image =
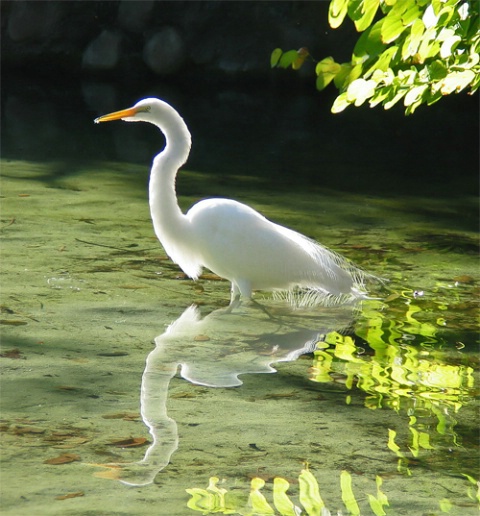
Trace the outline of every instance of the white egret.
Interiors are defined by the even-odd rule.
[[[166,147],[153,160],[149,185],[149,203],[155,232],[169,257],[191,278],[197,279],[204,267],[231,282],[231,306],[237,305],[242,297],[251,299],[254,290],[266,290],[280,292],[294,300],[296,292],[301,292],[300,298],[312,303],[323,301],[344,301],[366,296],[364,284],[367,275],[344,258],[299,233],[270,221],[249,206],[233,200],[220,198],[205,199],[196,204],[185,214],[181,211],[176,197],[175,180],[178,169],[188,160],[191,144],[191,135],[184,121],[175,109],[165,102],[155,98],[148,98],[140,101],[132,107],[96,118],[96,123],[121,119],[128,122],[148,122],[157,126],[166,137]]]

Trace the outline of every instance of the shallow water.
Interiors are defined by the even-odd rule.
[[[84,87],[83,97],[68,105],[61,93],[9,91],[5,97],[2,160],[2,479],[2,515],[166,514],[295,514],[294,504],[306,514],[321,514],[322,503],[333,514],[478,515],[478,272],[477,192],[472,189],[475,157],[457,140],[448,144],[425,135],[421,128],[435,126],[435,112],[418,124],[395,119],[395,132],[421,140],[432,156],[409,158],[397,149],[399,143],[376,141],[385,130],[380,115],[365,115],[372,133],[367,137],[348,126],[340,139],[333,134],[343,123],[336,118],[318,137],[316,98],[291,98],[282,133],[278,125],[282,109],[270,98],[250,98],[229,92],[217,95],[223,101],[219,124],[201,118],[216,99],[199,97],[197,112],[189,111],[194,142],[193,157],[179,179],[180,202],[185,208],[204,196],[224,195],[246,202],[276,220],[321,241],[387,282],[373,286],[374,299],[358,305],[294,311],[265,295],[258,296],[272,316],[246,305],[229,315],[222,313],[229,300],[229,285],[207,272],[195,283],[170,262],[153,235],[146,197],[147,165],[161,141],[153,128],[116,124],[94,127],[91,89]],[[319,177],[318,162],[336,172]],[[106,112],[129,105],[130,101],[102,108]],[[462,161],[462,175],[452,173],[452,165]],[[254,128],[251,117],[266,108]],[[173,98],[181,105],[188,106],[188,97]],[[429,181],[431,169],[442,180]]]

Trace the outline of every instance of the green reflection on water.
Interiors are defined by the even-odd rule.
[[[251,481],[248,499],[245,492],[228,491],[225,487],[218,487],[219,482],[225,485],[225,480],[220,481],[219,477],[211,477],[207,489],[197,488],[190,488],[186,490],[191,497],[187,504],[188,508],[206,515],[211,514],[235,514],[245,516],[264,516],[268,515],[291,516],[330,516],[335,513],[339,515],[343,514],[341,510],[331,513],[321,496],[321,489],[315,477],[307,467],[300,474],[297,481],[298,489],[292,488],[289,482],[281,477],[274,477],[270,503],[262,491],[267,483],[261,478],[255,477]],[[352,475],[345,470],[340,473],[339,491],[347,513],[353,516],[359,516],[361,512],[356,496],[352,487]],[[375,480],[376,488],[376,494],[367,493],[369,508],[375,516],[385,516],[390,513],[390,505],[388,497],[384,490],[382,478],[377,475]],[[477,503],[480,510],[480,485],[471,477],[467,477],[468,482],[477,488],[476,492],[466,483],[466,491],[472,507]],[[454,507],[448,498],[438,499],[438,507],[442,513],[450,513]]]
[[[357,345],[352,337],[331,333],[325,336],[324,340],[317,345],[318,349],[315,354],[313,381],[328,382],[332,381],[332,373],[339,373],[345,376],[345,385],[350,389],[355,385],[370,395],[365,398],[365,406],[371,409],[389,407],[397,410],[404,409],[414,416],[416,411],[430,410],[434,405],[452,409],[456,413],[474,394],[474,368],[463,364],[452,364],[448,362],[468,362],[468,356],[461,352],[462,345],[458,344],[459,350],[445,348],[447,343],[442,337],[438,336],[439,328],[430,322],[420,322],[414,315],[421,316],[422,309],[412,300],[404,303],[404,315],[395,310],[395,319],[390,319],[391,311],[384,312],[384,306],[382,302],[366,301],[362,310],[362,319],[356,324],[355,333],[369,346],[368,350]],[[439,424],[438,430],[444,434],[445,424]],[[415,339],[415,345],[409,344]],[[365,358],[366,351],[370,351]]]

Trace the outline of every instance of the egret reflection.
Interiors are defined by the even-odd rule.
[[[152,437],[152,442],[141,462],[105,464],[109,471],[97,472],[96,476],[118,480],[127,485],[140,486],[152,483],[157,473],[167,466],[172,455],[179,445],[177,426],[175,421],[168,416],[166,408],[169,384],[179,369],[182,377],[191,383],[211,387],[237,387],[243,383],[239,376],[244,374],[277,372],[272,364],[296,360],[300,355],[314,351],[317,342],[330,332],[348,328],[351,324],[355,307],[348,305],[326,308],[321,312],[291,311],[279,312],[275,318],[266,318],[264,313],[255,307],[243,306],[233,313],[228,314],[222,309],[213,312],[204,317],[196,306],[192,305],[160,335],[155,338],[155,347],[147,357],[142,380],[140,398],[142,418]]]

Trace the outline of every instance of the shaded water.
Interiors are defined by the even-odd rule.
[[[407,120],[388,113],[357,112],[333,119],[318,96],[258,94],[252,97],[230,90],[193,96],[159,89],[120,96],[106,86],[83,85],[83,90],[7,88],[2,103],[2,396],[2,514],[150,514],[183,515],[200,513],[295,514],[294,504],[308,514],[319,514],[322,503],[334,514],[478,514],[478,260],[475,138],[441,125],[445,112],[434,106],[430,114]],[[194,144],[192,158],[177,182],[181,204],[186,208],[200,198],[221,195],[244,201],[275,220],[313,237],[389,281],[373,293],[381,298],[355,306],[294,312],[265,296],[273,318],[247,306],[228,316],[221,313],[229,298],[229,285],[207,272],[197,283],[189,280],[169,261],[153,235],[146,197],[147,165],[162,142],[155,129],[141,124],[93,126],[92,118],[153,93],[175,103],[191,127]],[[473,115],[459,102],[457,119],[472,123]]]

